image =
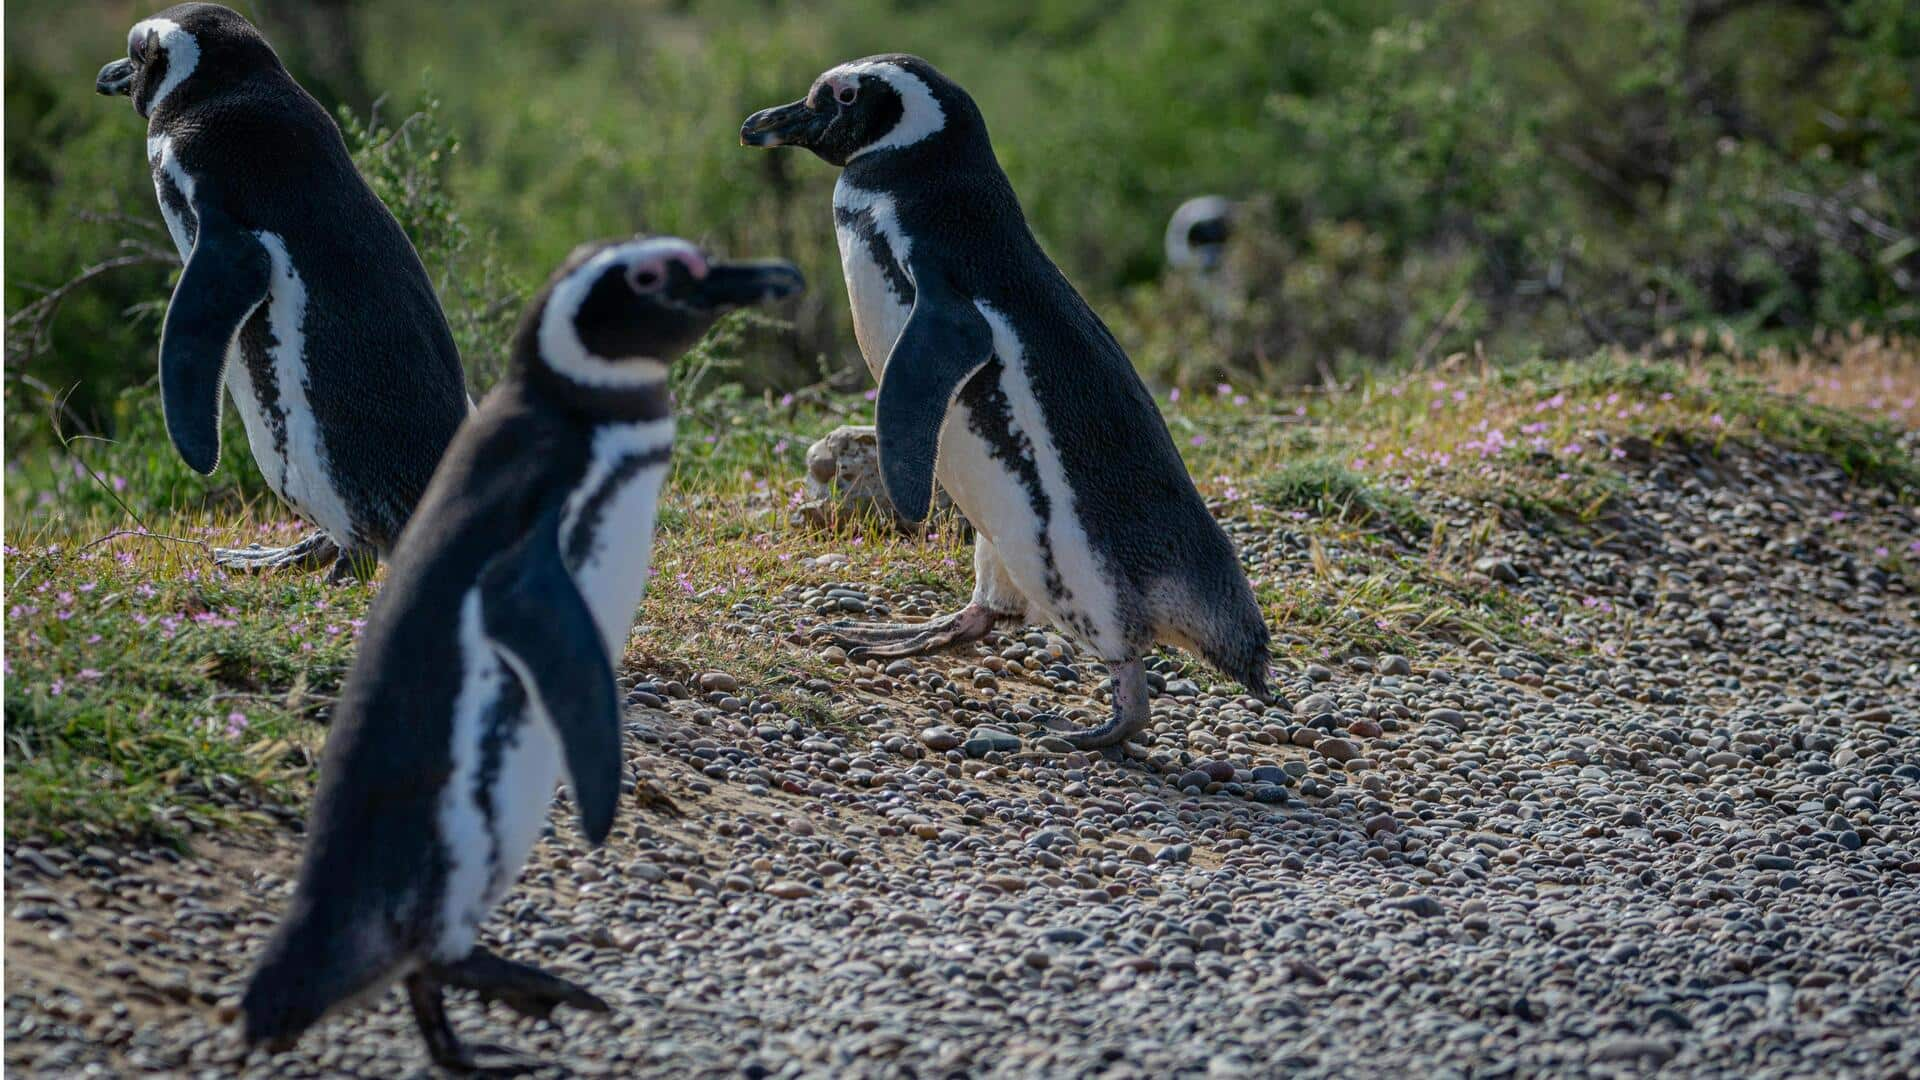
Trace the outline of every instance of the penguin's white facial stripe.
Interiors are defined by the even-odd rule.
[[[833,69],[825,78],[831,86],[858,85],[860,76],[870,76],[884,81],[901,100],[902,114],[898,122],[882,136],[848,155],[848,162],[875,150],[895,149],[915,144],[944,129],[946,119],[944,111],[927,83],[912,73],[894,64],[881,62],[860,62]]]
[[[581,341],[574,321],[588,295],[600,278],[617,264],[626,267],[631,281],[650,266],[664,276],[668,261],[682,262],[700,278],[708,268],[703,254],[683,240],[662,237],[616,245],[597,254],[577,268],[553,288],[544,309],[538,339],[542,355],[554,371],[582,385],[611,389],[631,389],[655,384],[666,378],[667,364],[655,358],[611,358],[594,355]]]
[[[151,92],[146,105],[149,116],[170,93],[189,77],[197,66],[201,51],[196,38],[177,23],[166,18],[152,18],[136,23],[129,34],[129,56],[133,54],[137,43],[143,43],[151,34],[167,56],[166,71],[160,85]],[[152,62],[153,55],[143,57],[143,65]]]

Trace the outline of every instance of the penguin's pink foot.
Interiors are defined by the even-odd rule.
[[[812,638],[847,648],[852,659],[893,659],[916,656],[985,638],[1003,616],[979,603],[973,603],[959,611],[916,624],[838,623],[816,628],[809,633]]]

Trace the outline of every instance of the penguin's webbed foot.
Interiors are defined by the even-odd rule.
[[[454,1033],[446,1013],[442,996],[443,982],[433,974],[421,970],[407,977],[406,986],[409,1002],[431,1058],[436,1066],[458,1075],[497,1076],[520,1076],[547,1068],[548,1063],[505,1046],[489,1043],[465,1044]]]
[[[816,628],[810,633],[812,638],[847,648],[852,659],[895,659],[914,656],[983,639],[1003,616],[981,604],[971,603],[960,611],[915,624],[838,623]]]
[[[1106,722],[1089,729],[1072,729],[1057,731],[1056,735],[1080,750],[1102,750],[1118,746],[1147,726],[1151,719],[1151,710],[1143,661],[1137,659],[1109,665],[1114,684],[1114,713]]]
[[[481,946],[475,946],[468,956],[453,964],[435,965],[434,976],[447,985],[474,991],[486,1002],[500,1002],[524,1017],[550,1021],[554,1008],[564,1005],[590,1012],[606,1013],[612,1011],[607,1003],[580,985],[532,966],[504,958]]]
[[[241,548],[214,548],[213,563],[225,569],[252,572],[263,572],[289,569],[299,572],[311,571],[338,561],[342,556],[341,550],[325,532],[315,532],[292,545],[278,548],[267,548],[256,544]]]

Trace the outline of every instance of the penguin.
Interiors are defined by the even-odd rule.
[[[245,1043],[282,1051],[326,1014],[401,981],[432,1060],[445,1068],[504,1070],[531,1066],[509,1050],[465,1047],[447,1022],[442,993],[447,986],[471,990],[531,1017],[547,1017],[557,1005],[604,1013],[607,1003],[576,984],[477,945],[478,928],[517,877],[548,816],[556,784],[564,777],[587,841],[602,844],[613,823],[622,771],[619,701],[614,672],[646,583],[657,504],[673,441],[667,369],[725,310],[795,294],[803,283],[790,263],[717,262],[683,239],[653,236],[577,249],[530,304],[516,335],[511,369],[458,435],[396,548],[332,715],[296,889],[242,996],[241,1015]]]
[[[883,484],[905,518],[925,518],[936,478],[976,531],[972,601],[956,613],[915,625],[837,624],[819,634],[871,658],[903,657],[980,639],[1002,618],[1052,624],[1099,656],[1113,677],[1114,712],[1103,724],[1062,734],[1082,749],[1115,747],[1150,721],[1144,656],[1160,641],[1184,646],[1265,699],[1270,635],[1235,551],[1198,494],[1157,408],[1118,342],[1039,246],[994,152],[980,111],[967,93],[920,58],[894,53],[853,61],[824,72],[800,101],[756,112],[741,127],[745,146],[802,146],[841,170],[833,194],[834,221],[858,344],[879,385],[876,420]]]
[[[1206,195],[1192,198],[1182,203],[1170,218],[1164,237],[1164,252],[1169,267],[1203,280],[1216,272],[1224,260],[1228,241],[1232,234],[1235,211],[1233,203],[1222,195]]]
[[[218,549],[215,562],[239,570],[332,565],[336,578],[389,553],[458,427],[472,408],[459,355],[427,272],[397,221],[356,171],[335,120],[289,74],[265,38],[238,13],[214,3],[176,5],[133,25],[125,57],[103,66],[96,80],[99,94],[130,96],[135,112],[148,121],[147,153],[164,222],[185,263],[164,319],[159,357],[162,406],[170,440],[190,468],[207,475],[219,463],[222,386],[229,391],[270,489],[319,530],[290,548]]]

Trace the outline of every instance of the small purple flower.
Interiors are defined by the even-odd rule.
[[[1170,389],[1168,397],[1170,402],[1176,403],[1180,400],[1181,394],[1180,388],[1176,386]]]
[[[1202,434],[1196,434],[1190,438],[1189,442],[1191,446],[1198,447],[1205,445],[1207,441],[1206,436]]]

